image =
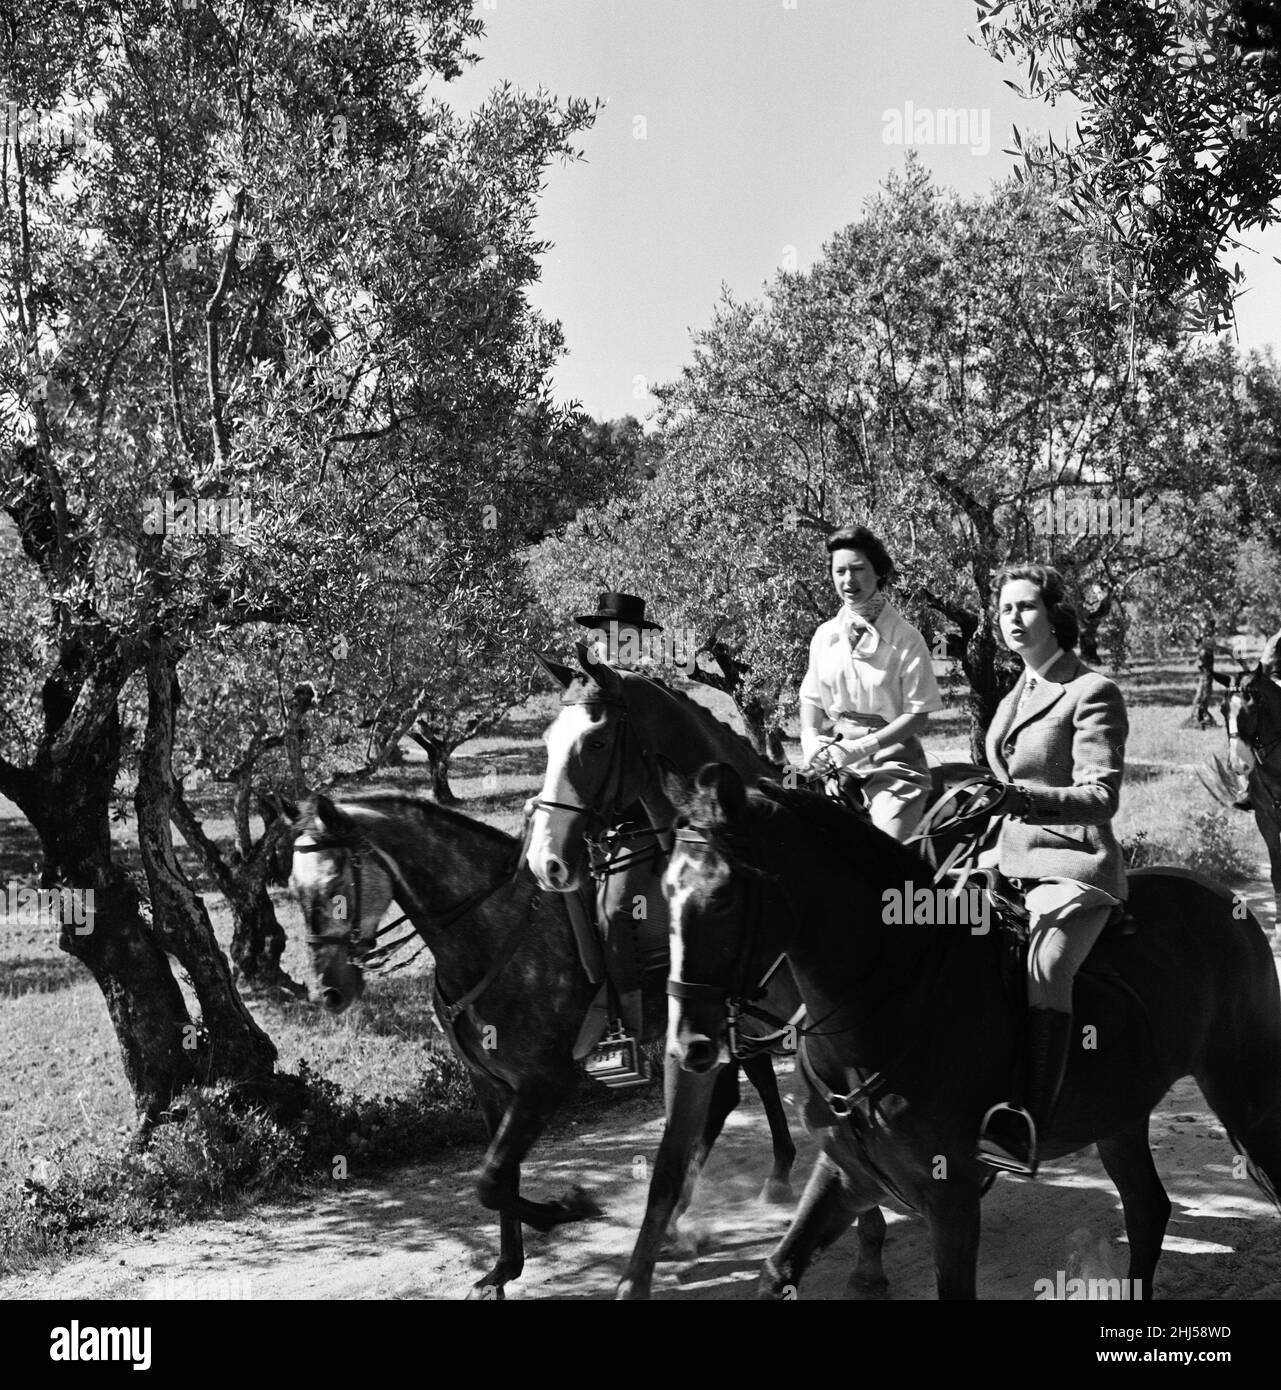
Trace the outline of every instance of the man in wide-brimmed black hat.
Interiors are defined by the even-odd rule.
[[[617,828],[608,862],[620,861],[624,866],[602,879],[597,905],[609,955],[609,971],[617,989],[623,1025],[636,1037],[643,1032],[642,965],[662,959],[665,969],[666,935],[661,883],[664,864],[660,843],[642,803],[627,807]],[[655,665],[645,654],[642,633],[663,631],[661,625],[645,617],[645,599],[621,592],[600,593],[596,613],[578,615],[575,621],[595,634],[588,642],[598,657],[613,666],[634,670]],[[650,919],[663,931],[646,930]]]
[[[662,631],[661,625],[645,618],[645,600],[633,595],[617,592],[606,592],[599,595],[597,613],[578,615],[575,622],[591,630],[596,636],[590,644],[597,654],[612,665],[635,669],[643,665],[653,665],[642,655],[646,642],[640,637],[643,632]]]

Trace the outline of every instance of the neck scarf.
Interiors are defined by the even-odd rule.
[[[857,659],[871,656],[878,648],[881,640],[874,625],[886,606],[887,598],[883,591],[877,590],[871,597],[851,607],[843,603],[841,613],[842,628],[849,646],[851,656]]]

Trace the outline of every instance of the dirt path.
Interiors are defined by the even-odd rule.
[[[199,1224],[109,1247],[54,1272],[0,1278],[0,1299],[133,1299],[163,1296],[241,1296],[256,1299],[459,1299],[488,1266],[497,1247],[497,1227],[474,1202],[474,1154],[438,1166],[406,1168],[387,1180],[365,1185],[354,1179],[295,1207],[265,1206],[235,1220]],[[1233,1151],[1191,1081],[1180,1082],[1153,1118],[1155,1158],[1174,1206],[1156,1293],[1164,1299],[1281,1299],[1281,1222],[1249,1180],[1233,1176]],[[525,1276],[509,1289],[513,1299],[610,1299],[643,1212],[647,1160],[656,1147],[661,1126],[638,1106],[603,1111],[601,1122],[582,1122],[536,1152],[525,1186],[530,1195],[553,1195],[581,1181],[605,1208],[606,1217],[544,1236],[528,1233]],[[1033,1299],[1041,1278],[1121,1277],[1126,1259],[1119,1203],[1097,1157],[1092,1152],[1049,1167],[1035,1186],[1002,1177],[985,1202],[979,1293],[985,1299]],[[761,1261],[786,1227],[790,1212],[755,1200],[769,1157],[764,1122],[753,1096],[730,1121],[685,1224],[701,1253],[659,1264],[656,1298],[748,1299]],[[884,1258],[893,1300],[934,1298],[928,1239],[922,1223],[887,1212],[891,1225]],[[815,1267],[801,1290],[804,1298],[840,1299],[852,1261],[853,1235],[848,1235]],[[806,1175],[814,1147],[802,1138],[797,1189]],[[779,1075],[793,1114],[792,1077]]]

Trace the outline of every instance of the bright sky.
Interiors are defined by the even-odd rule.
[[[864,201],[904,156],[904,146],[886,141],[906,106],[971,113],[948,142],[916,147],[939,182],[966,194],[980,192],[1010,171],[1010,128],[1066,130],[1068,112],[1025,103],[1003,83],[1021,78],[969,42],[976,8],[963,0],[477,0],[475,8],[487,26],[480,65],[441,92],[464,110],[505,78],[519,87],[610,101],[582,142],[586,161],[550,170],[539,222],[539,234],[554,243],[532,300],[564,326],[568,350],[554,375],[557,396],[577,399],[595,417],[647,416],[655,406],[647,384],[673,378],[691,354],[690,331],[709,322],[723,281],[739,299],[757,295],[789,255],[804,269],[836,230],[859,216]],[[1275,340],[1281,320],[1281,229],[1249,240],[1262,254],[1240,256],[1251,292],[1238,305],[1242,347]]]

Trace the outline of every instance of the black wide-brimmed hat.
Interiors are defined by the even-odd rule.
[[[598,613],[587,615],[579,615],[574,621],[587,628],[602,628],[613,622],[632,625],[640,629],[662,630],[661,625],[645,618],[645,600],[633,595],[607,591],[598,596]]]

